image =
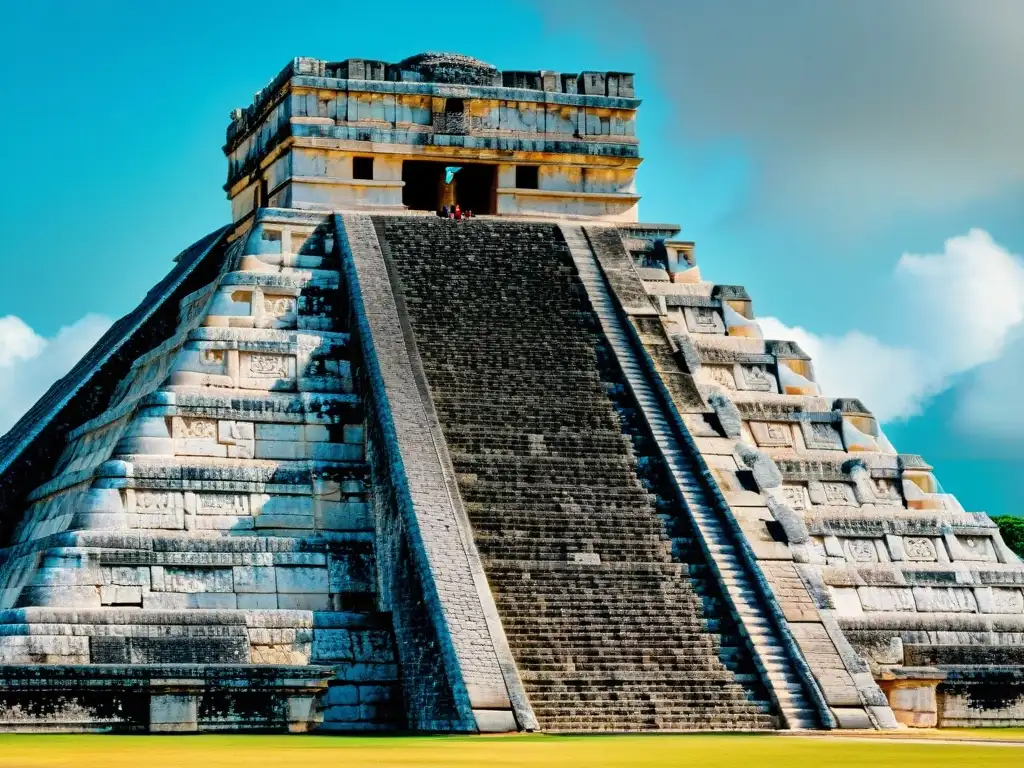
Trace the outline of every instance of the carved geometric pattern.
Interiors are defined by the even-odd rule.
[[[853,503],[850,488],[847,484],[838,482],[823,482],[822,487],[826,504],[839,505],[849,505]]]
[[[688,328],[691,333],[716,334],[724,333],[724,324],[720,315],[717,310],[707,307],[685,307],[683,313]]]
[[[765,422],[750,422],[749,425],[752,433],[758,445],[764,447],[788,447],[792,445],[792,433],[788,424]]]
[[[205,419],[177,418],[173,421],[175,426],[174,435],[177,438],[197,438],[202,439],[215,438],[217,433],[217,424],[215,420]]]
[[[767,372],[765,366],[761,365],[743,365],[738,367],[743,389],[750,391],[777,392],[777,388],[773,376]]]

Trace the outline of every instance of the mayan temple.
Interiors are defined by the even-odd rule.
[[[232,730],[469,732],[817,729],[1024,725],[1024,568],[986,514],[967,512],[939,487],[926,460],[894,449],[857,393],[821,393],[810,358],[793,342],[764,339],[744,288],[703,282],[693,248],[673,225],[640,223],[634,76],[618,72],[503,71],[461,55],[423,54],[399,62],[295,60],[231,118],[224,147],[232,221],[179,253],[168,275],[0,440],[0,729],[67,731],[195,731]],[[455,205],[472,217],[438,217]]]

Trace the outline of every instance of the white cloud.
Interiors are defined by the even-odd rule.
[[[0,319],[0,368],[8,367],[18,361],[32,358],[39,354],[45,346],[46,341],[21,319],[13,315],[8,315]]]
[[[109,318],[89,313],[73,324],[62,328],[51,338],[43,337],[18,317],[11,315],[0,318],[0,434],[8,430],[27,409],[33,405],[52,383],[65,374],[88,350],[111,325]]]
[[[918,412],[922,403],[933,391],[934,382],[922,371],[918,351],[889,345],[872,336],[856,331],[835,337],[817,335],[801,327],[789,327],[774,317],[758,318],[766,338],[794,340],[812,357],[817,381],[826,395],[858,397],[883,421],[910,416]]]
[[[920,412],[928,398],[948,388],[958,376],[978,369],[978,374],[965,381],[961,397],[962,406],[975,414],[963,424],[986,430],[996,419],[995,410],[1003,420],[1016,401],[999,368],[990,373],[988,365],[1000,360],[1012,337],[1024,330],[1024,260],[996,244],[987,233],[976,229],[963,236],[947,239],[943,253],[924,255],[904,254],[896,265],[888,287],[898,299],[887,311],[891,313],[891,339],[884,339],[855,330],[836,336],[819,335],[800,327],[791,327],[774,317],[758,319],[767,338],[793,339],[814,359],[815,373],[826,395],[859,397],[883,421],[907,418]],[[978,417],[986,408],[994,411],[990,419]],[[1024,343],[1020,345],[1024,363]]]

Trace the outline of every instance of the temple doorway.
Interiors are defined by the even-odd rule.
[[[497,166],[488,164],[405,160],[403,164],[402,179],[405,184],[403,188],[403,204],[410,209],[416,210],[439,211],[443,205],[458,205],[464,210],[472,210],[475,215],[486,215],[495,213],[497,180]],[[451,183],[446,182],[446,169],[460,168],[453,173]]]

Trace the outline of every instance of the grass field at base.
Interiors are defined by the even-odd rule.
[[[433,766],[501,768],[518,766],[696,766],[714,768],[720,766],[810,768],[836,767],[873,768],[924,766],[931,768],[983,766],[990,768],[1024,765],[1024,748],[981,743],[939,743],[927,738],[905,741],[868,738],[735,735],[644,735],[576,736],[530,735],[498,737],[375,737],[199,735],[183,736],[23,735],[0,735],[0,767],[5,768],[237,768],[321,768]],[[1002,732],[1006,739],[1024,739],[1020,730]],[[985,738],[998,738],[1000,731],[982,733]]]

